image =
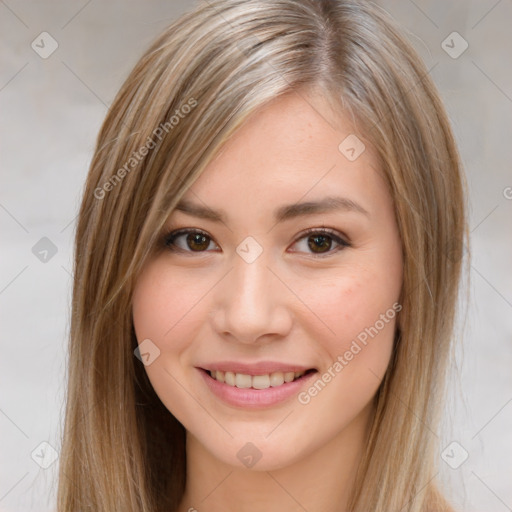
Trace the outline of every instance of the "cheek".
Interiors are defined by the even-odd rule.
[[[388,326],[390,316],[395,317],[393,306],[399,297],[400,287],[399,281],[391,280],[376,271],[360,270],[353,271],[349,276],[341,272],[338,278],[330,276],[327,282],[323,285],[317,282],[315,287],[309,287],[309,292],[304,288],[302,294],[304,300],[317,315],[316,319],[321,321],[328,329],[330,339],[337,339],[342,348],[346,342],[356,337],[361,332],[377,323],[378,330],[384,330],[383,324],[378,320],[391,309],[392,311],[383,319]]]
[[[179,340],[186,340],[185,333],[191,329],[194,316],[200,308],[201,297],[206,293],[201,286],[191,286],[190,280],[176,272],[170,274],[169,270],[156,262],[149,265],[139,277],[134,290],[132,305],[134,329],[139,343],[147,337],[156,343],[162,351],[171,349],[179,352],[185,344]]]
[[[190,348],[189,341],[194,334],[195,325],[194,316],[199,310],[199,301],[205,292],[191,285],[184,277],[175,272],[171,276],[162,265],[156,262],[147,266],[137,280],[132,299],[132,309],[134,329],[139,345],[148,338],[158,349],[150,363],[145,365],[145,370],[155,392],[166,407],[186,428],[190,428],[189,420],[194,414],[201,415],[201,410],[195,411],[195,402],[190,400],[190,395],[180,383],[185,382],[188,376],[183,371],[183,362]],[[187,294],[187,290],[194,291]]]
[[[347,265],[351,272],[340,271],[331,273],[328,280],[317,282],[316,287],[304,286],[302,290],[304,300],[317,316],[310,315],[311,321],[309,325],[310,337],[316,340],[321,353],[325,372],[330,369],[331,375],[337,375],[332,380],[331,391],[337,390],[336,400],[348,402],[368,399],[374,392],[389,363],[393,347],[397,314],[402,307],[397,303],[399,297],[402,283],[401,260],[399,253],[386,260],[368,254],[366,258],[360,257],[358,264]],[[331,382],[328,374],[325,380]]]
[[[393,347],[396,321],[396,317],[401,308],[397,301],[401,285],[399,273],[391,278],[379,272],[362,271],[353,273],[349,276],[343,276],[324,288],[322,295],[317,290],[314,295],[310,295],[311,307],[334,332],[328,331],[328,335],[319,336],[319,323],[315,319],[315,325],[311,324],[311,334],[321,348],[323,357],[323,366],[317,380],[299,396],[299,402],[305,405],[313,428],[323,429],[325,423],[330,423],[335,430],[351,421],[360,410],[371,400],[378,388],[389,364]]]
[[[139,277],[133,295],[132,306],[134,329],[139,343],[144,339],[148,338],[160,346],[167,330],[172,326],[172,320],[167,313],[174,310],[174,297],[161,285],[157,286],[155,281],[152,277],[151,272],[147,271]]]

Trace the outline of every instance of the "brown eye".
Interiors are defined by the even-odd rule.
[[[345,240],[334,231],[323,229],[319,230],[314,228],[307,231],[302,237],[297,240],[294,245],[302,243],[300,242],[307,240],[307,247],[303,252],[309,253],[319,257],[328,256],[337,252],[346,247],[350,247],[350,243]],[[333,243],[338,245],[333,250],[332,247]]]
[[[309,237],[308,238],[308,247],[314,252],[325,252],[324,249],[329,250],[332,244],[332,238],[328,236],[324,235],[314,235]]]
[[[307,246],[304,250],[298,252],[305,252],[320,257],[331,255],[346,247],[350,247],[350,244],[333,231],[324,229],[310,229],[300,238],[295,243],[295,245],[307,240]],[[174,252],[191,253],[198,253],[209,252],[208,248],[212,242],[216,245],[208,234],[199,230],[191,229],[181,229],[167,234],[164,238],[164,244],[166,248]],[[333,249],[333,243],[338,245]]]
[[[165,244],[171,251],[196,252],[203,252],[207,250],[211,242],[211,238],[207,234],[197,230],[180,230],[171,233],[165,237]],[[183,238],[184,243],[175,243]]]
[[[208,237],[202,234],[198,233],[189,233],[186,238],[186,243],[191,249],[195,251],[199,251],[206,250],[209,245],[209,241]]]

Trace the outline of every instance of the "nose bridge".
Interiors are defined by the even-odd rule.
[[[266,254],[262,253],[254,261],[246,260],[242,257],[236,256],[234,259],[234,266],[230,282],[231,287],[230,294],[230,305],[234,310],[239,309],[242,314],[247,318],[251,317],[254,319],[263,314],[269,308],[272,297],[269,291],[271,284],[270,282],[274,277],[267,267],[269,263]]]
[[[217,304],[219,308],[217,326],[219,332],[229,333],[239,341],[251,343],[263,335],[281,333],[287,327],[287,322],[283,322],[284,317],[282,309],[279,305],[279,292],[276,286],[276,278],[269,269],[270,263],[267,253],[263,252],[253,260],[235,254],[233,258],[233,268],[226,278],[226,285],[222,287]]]

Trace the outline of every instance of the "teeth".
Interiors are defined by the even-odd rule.
[[[270,387],[276,387],[294,380],[304,375],[305,371],[299,372],[276,372],[268,374],[253,376],[245,374],[231,372],[211,371],[209,373],[211,377],[232,387],[243,388],[266,389]]]
[[[270,386],[274,387],[282,385],[284,382],[284,374],[281,372],[271,373],[269,380]]]
[[[252,383],[252,377],[248,375],[236,373],[235,376],[235,386],[239,388],[247,388],[251,387]]]
[[[231,386],[235,386],[235,374],[231,372],[225,372],[224,379],[225,377],[225,383]],[[218,372],[221,373],[222,375],[222,372]]]
[[[286,382],[290,382],[294,380],[295,376],[294,372],[288,372],[284,373],[284,381]]]

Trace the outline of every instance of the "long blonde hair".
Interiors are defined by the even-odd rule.
[[[375,399],[375,413],[351,498],[351,512],[428,511],[450,510],[435,482],[435,437],[452,337],[463,249],[467,233],[463,178],[457,151],[445,111],[425,67],[387,13],[366,0],[208,0],[175,21],[145,52],[119,91],[101,128],[87,179],[77,223],[66,410],[59,470],[58,512],[90,510],[97,512],[152,512],[177,509],[185,486],[185,429],[158,399],[134,350],[137,346],[131,314],[131,295],[139,272],[154,250],[165,221],[181,197],[232,134],[263,104],[285,93],[313,87],[356,122],[362,137],[376,149],[392,195],[403,249],[404,274],[393,357]]]

